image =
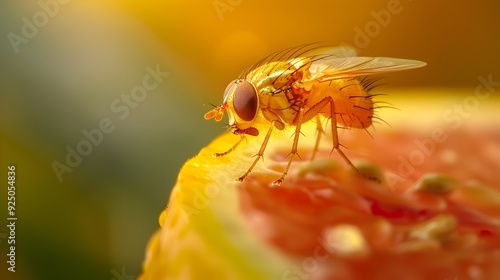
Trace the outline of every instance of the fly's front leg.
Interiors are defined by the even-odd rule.
[[[255,156],[256,157],[254,161],[246,172],[241,177],[236,180],[240,182],[241,182],[248,176],[255,166],[261,157],[262,157],[270,137],[275,126],[275,121],[273,121],[272,120],[271,125],[266,135],[259,151]]]
[[[240,139],[228,150],[224,152],[220,153],[214,153],[213,156],[218,157],[224,156],[235,150],[238,145],[245,139],[245,135],[244,134],[240,134]]]

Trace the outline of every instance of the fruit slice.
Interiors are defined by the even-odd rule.
[[[271,139],[263,159],[243,183],[234,182],[248,167],[262,140],[252,136],[235,151],[225,157],[213,158],[212,153],[227,150],[239,137],[229,134],[222,135],[183,166],[171,195],[168,207],[160,217],[161,229],[156,232],[149,243],[141,279],[441,279],[500,279],[500,186],[496,177],[500,172],[500,133],[487,131],[448,130],[446,140],[438,143],[426,135],[388,129],[379,131],[373,139],[363,131],[348,131],[340,135],[341,143],[350,149],[346,153],[362,173],[379,178],[379,182],[359,176],[331,151],[331,138],[325,136],[315,161],[309,161],[315,138],[314,126],[305,126],[300,141],[300,159],[294,162],[282,186],[272,186],[271,182],[279,177],[286,164],[291,142],[290,133],[276,132]]]

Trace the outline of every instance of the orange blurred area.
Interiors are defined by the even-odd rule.
[[[0,171],[2,183],[7,182],[6,166],[15,165],[18,170],[16,196],[18,216],[16,258],[18,271],[12,273],[7,270],[8,234],[5,228],[7,200],[7,190],[0,191],[0,247],[0,279],[115,279],[139,276],[147,240],[158,226],[157,217],[165,206],[171,188],[183,163],[225,130],[224,124],[204,121],[203,114],[221,102],[224,88],[246,68],[273,52],[315,41],[326,45],[348,45],[357,49],[360,55],[416,59],[429,63],[425,68],[383,76],[377,91],[390,94],[379,99],[392,103],[402,111],[380,111],[381,115],[392,123],[410,126],[423,120],[442,122],[444,113],[461,120],[465,124],[492,119],[481,113],[495,106],[500,82],[499,54],[500,38],[499,2],[491,0],[458,3],[401,0],[345,1],[276,1],[214,0],[193,2],[148,0],[144,1],[8,0],[0,3]],[[470,103],[478,88],[492,95],[477,104]],[[465,104],[467,117],[455,109],[455,104]],[[443,89],[438,97],[428,88]]]
[[[499,74],[497,49],[500,45],[500,39],[494,35],[500,26],[500,21],[494,12],[500,9],[500,4],[494,1],[485,1],[453,4],[436,1],[383,0],[371,1],[247,1],[243,0],[233,1],[201,1],[191,6],[179,1],[153,1],[154,5],[145,5],[141,2],[129,1],[123,6],[135,12],[163,41],[172,41],[171,47],[205,73],[218,73],[209,79],[220,87],[242,70],[269,53],[293,46],[314,42],[319,42],[329,45],[349,45],[355,47],[361,55],[411,58],[426,61],[430,66],[419,74],[409,73],[400,74],[393,82],[403,86],[470,86],[479,72]]]

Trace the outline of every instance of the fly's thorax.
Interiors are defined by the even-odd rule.
[[[296,58],[285,61],[274,61],[258,67],[251,71],[246,77],[247,80],[252,82],[258,90],[262,92],[263,89],[270,86],[275,90],[281,89],[291,85],[294,81],[300,80],[303,75],[304,66],[310,62],[310,58]]]
[[[261,114],[265,120],[269,121],[267,122],[277,121],[283,124],[293,125],[299,109],[301,100],[296,100],[290,90],[274,92],[274,88],[271,86],[269,86],[263,89],[262,89],[259,95]]]
[[[259,94],[260,106],[264,118],[268,121],[278,120],[279,122],[294,125],[300,105],[295,103],[300,101],[291,95],[290,89],[294,83],[301,80],[307,67],[306,67],[310,60],[309,58],[295,58],[285,61],[278,61],[269,63],[258,67],[252,71],[247,76],[247,80],[252,82],[255,86]]]
[[[229,125],[237,129],[243,130],[251,127],[253,124],[259,112],[259,95],[254,85],[249,81],[242,79],[235,79],[225,89],[223,102],[227,108],[226,110],[229,118]]]

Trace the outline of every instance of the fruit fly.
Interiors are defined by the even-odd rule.
[[[372,81],[366,79],[366,75],[424,67],[426,63],[414,60],[380,57],[357,57],[354,49],[346,47],[318,48],[306,45],[274,53],[258,62],[243,72],[238,79],[231,81],[224,91],[223,103],[205,114],[204,118],[208,120],[214,118],[217,122],[222,120],[224,113],[227,112],[229,119],[229,126],[240,139],[227,151],[213,155],[217,157],[224,156],[236,149],[246,136],[257,136],[260,132],[254,125],[261,122],[268,123],[269,127],[259,150],[254,160],[247,170],[238,180],[242,182],[251,172],[263,154],[274,129],[282,130],[289,126],[296,128],[287,165],[281,177],[272,183],[280,185],[287,174],[293,160],[298,155],[297,150],[301,127],[305,122],[316,121],[318,131],[312,157],[317,151],[323,129],[320,116],[330,118],[333,147],[348,164],[357,171],[352,163],[340,148],[337,131],[338,127],[367,129],[372,123],[374,117],[374,104],[371,93]]]

